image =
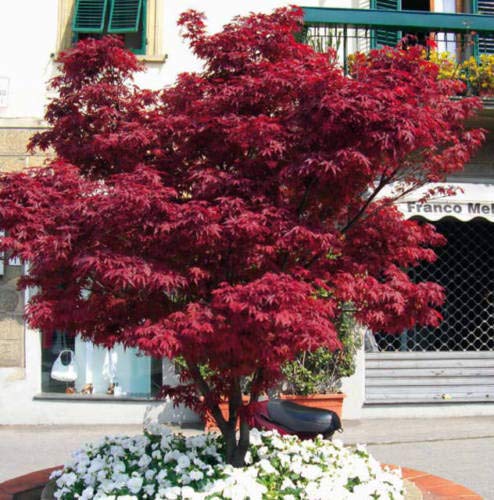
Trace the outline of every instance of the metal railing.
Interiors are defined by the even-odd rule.
[[[393,11],[354,9],[317,8],[304,8],[305,20],[304,40],[319,51],[325,51],[329,48],[336,49],[341,65],[347,70],[349,55],[355,52],[362,52],[385,45],[395,46],[405,37],[413,43],[424,45],[429,51],[432,46],[439,52],[449,52],[458,64],[473,56],[477,58],[483,53],[494,54],[494,15],[456,14],[447,14],[412,11]]]

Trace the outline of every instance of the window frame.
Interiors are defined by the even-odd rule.
[[[123,30],[112,30],[110,26],[111,20],[115,5],[115,0],[102,0],[105,4],[102,19],[100,23],[100,27],[96,29],[86,28],[74,29],[75,21],[74,16],[77,8],[80,4],[81,0],[75,0],[74,7],[74,13],[71,19],[71,26],[73,34],[72,39],[72,43],[76,42],[80,39],[81,35],[87,35],[91,36],[93,34],[101,35],[105,34],[114,35],[124,35],[128,33],[134,33],[139,34],[139,31],[141,31],[139,39],[139,47],[128,49],[137,55],[145,55],[147,42],[147,33],[146,29],[147,25],[147,20],[146,11],[147,1],[145,0],[140,1],[140,11],[138,17],[138,26],[142,24],[142,30],[137,29],[136,31],[132,30],[127,31]]]
[[[142,13],[145,17],[145,29],[143,35],[144,41],[142,54],[136,54],[139,59],[146,62],[162,63],[167,58],[162,49],[163,19],[162,1],[158,0],[144,0]],[[76,0],[58,0],[58,25],[56,45],[56,52],[58,53],[71,47],[73,43],[72,19],[74,14]]]

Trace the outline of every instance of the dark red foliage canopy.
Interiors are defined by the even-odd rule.
[[[369,328],[394,333],[417,324],[438,325],[443,292],[437,284],[411,282],[406,269],[436,258],[431,248],[444,242],[431,225],[403,219],[385,188],[400,181],[411,189],[460,169],[482,140],[482,132],[465,130],[464,122],[479,105],[474,99],[450,100],[458,84],[437,79],[437,67],[423,59],[418,46],[403,50],[385,49],[356,57],[349,78],[334,61],[334,54],[320,54],[293,38],[302,23],[302,11],[293,8],[236,19],[218,34],[207,35],[202,14],[190,11],[179,18],[186,39],[205,66],[201,74],[180,74],[175,85],[155,93],[132,84],[132,73],[141,69],[133,55],[125,51],[117,39],[85,40],[59,58],[61,73],[50,84],[59,94],[49,105],[45,116],[52,129],[34,136],[30,147],[53,148],[57,158],[47,166],[0,177],[0,225],[9,232],[1,245],[30,264],[29,275],[23,278],[20,287],[37,287],[26,312],[31,325],[46,332],[61,329],[109,346],[118,341],[155,356],[182,357],[185,363],[183,391],[175,390],[175,396],[193,403],[192,385],[212,406],[223,393],[238,403],[240,377],[252,376],[254,398],[278,379],[280,364],[300,351],[324,345],[333,350],[340,345],[335,325],[345,304],[353,305],[357,319]]]

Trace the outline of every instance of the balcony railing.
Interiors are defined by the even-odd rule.
[[[468,60],[481,64],[486,61],[485,56],[492,55],[492,63],[494,67],[494,15],[436,13],[417,11],[393,11],[385,10],[304,7],[305,22],[304,40],[319,51],[325,51],[331,47],[336,50],[343,68],[347,69],[348,56],[355,51],[364,52],[370,49],[385,45],[394,46],[406,36],[415,43],[422,44],[429,51],[432,46],[437,53],[450,53],[450,62],[460,65]]]

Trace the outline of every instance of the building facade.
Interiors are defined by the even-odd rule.
[[[343,384],[348,395],[344,409],[344,418],[374,417],[415,414],[494,414],[494,268],[493,264],[494,190],[494,102],[487,99],[485,109],[477,123],[488,131],[488,143],[462,175],[447,180],[462,186],[464,194],[423,206],[416,198],[405,200],[401,207],[407,217],[420,217],[435,222],[451,241],[435,267],[419,269],[420,276],[430,276],[444,285],[449,296],[444,325],[439,332],[406,332],[394,338],[369,333],[368,352],[359,352],[357,373]],[[245,2],[153,0],[127,0],[128,10],[119,10],[121,0],[48,0],[44,2],[27,0],[5,4],[1,18],[0,97],[0,170],[9,171],[42,164],[47,155],[26,153],[26,145],[31,135],[47,126],[43,121],[44,108],[50,96],[45,83],[56,74],[55,56],[78,39],[109,32],[122,34],[126,44],[146,63],[147,71],[137,77],[138,85],[156,89],[173,83],[178,73],[201,68],[180,37],[176,22],[180,12],[192,8],[206,12],[209,28],[213,33],[233,17],[253,11],[268,11],[294,2],[269,0]],[[139,423],[146,419],[173,422],[194,420],[195,414],[152,399],[163,379],[169,381],[175,377],[173,365],[143,356],[133,349],[108,351],[57,332],[43,338],[24,323],[22,314],[27,298],[16,290],[16,280],[23,271],[21,263],[4,257],[0,263],[0,424]],[[436,37],[439,48],[463,59],[492,51],[490,29],[494,32],[494,2],[485,0],[330,0],[304,1],[308,31],[308,42],[323,48],[336,40],[343,66],[349,53],[395,42],[405,34],[414,33],[420,44],[424,38]],[[53,378],[57,359],[69,357],[75,352],[77,374],[73,384]]]

